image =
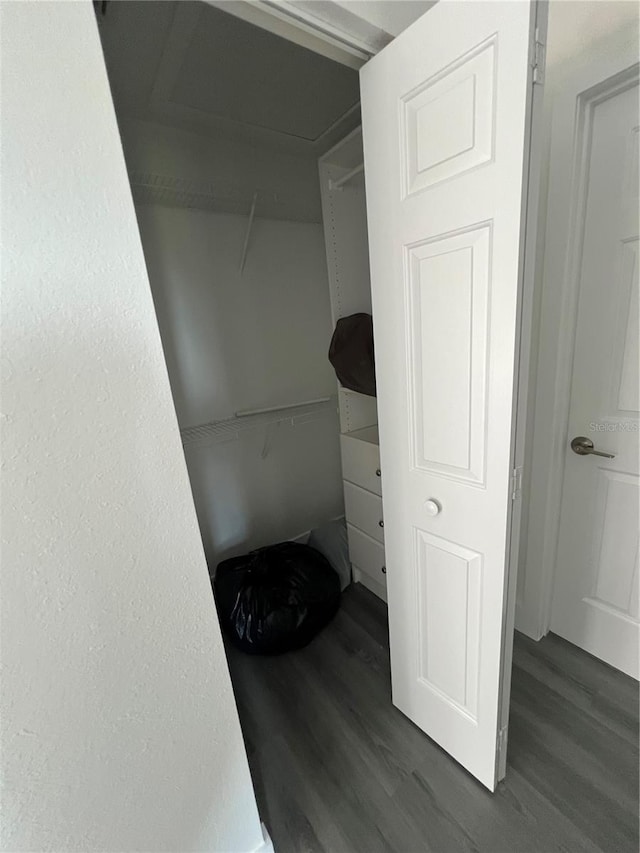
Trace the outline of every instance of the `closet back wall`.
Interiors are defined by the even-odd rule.
[[[322,226],[317,223],[255,218],[243,274],[239,267],[248,221],[247,216],[138,203],[137,215],[176,407],[181,429],[231,418],[237,411],[297,402],[335,394],[335,378],[327,359],[331,325]],[[204,544],[210,563],[251,548],[294,537],[343,512],[336,407],[328,407],[307,423],[258,426],[229,441],[212,434],[184,444]]]

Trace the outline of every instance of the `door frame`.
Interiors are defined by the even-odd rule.
[[[560,514],[569,420],[571,382],[578,310],[580,261],[586,202],[586,180],[590,154],[589,135],[591,113],[598,102],[618,88],[625,88],[638,73],[638,26],[627,28],[607,37],[604,50],[591,52],[559,77],[559,91],[554,93],[544,260],[542,273],[540,325],[538,343],[533,430],[529,439],[532,443],[528,536],[526,554],[525,594],[520,604],[525,630],[538,640],[549,632],[560,525]]]
[[[506,556],[507,564],[503,618],[502,684],[499,705],[499,745],[496,761],[499,781],[506,773],[507,742],[514,629],[515,625],[518,563],[522,515],[521,480],[529,438],[526,429],[531,359],[534,355],[532,328],[536,280],[541,168],[541,154],[543,139],[543,85],[530,85],[531,104],[527,134],[526,171],[522,236],[524,243],[521,262],[521,303],[519,307],[517,338],[517,362],[514,386],[514,423],[512,433],[512,487],[515,495],[511,507],[509,534]],[[360,68],[383,47],[324,21],[283,0],[237,0],[204,0],[209,4],[221,8],[251,23],[353,68]],[[541,46],[542,54],[537,53],[538,31],[546,35],[548,18],[548,2],[532,0],[531,7],[535,19],[536,53],[530,56],[530,65],[540,76],[531,83],[542,83],[544,75],[544,42]]]
[[[386,43],[390,38],[384,38],[387,34],[363,21],[363,33],[358,35],[334,24],[286,0],[204,0],[209,4],[283,38],[356,70],[361,67],[381,49],[381,38]],[[326,6],[333,5],[327,1]]]
[[[499,701],[499,735],[496,762],[498,780],[504,778],[506,771],[507,747],[513,644],[516,610],[517,581],[522,514],[521,481],[529,438],[526,432],[528,398],[533,335],[532,330],[536,280],[542,146],[543,142],[543,84],[544,76],[544,55],[548,18],[548,2],[531,0],[536,45],[532,45],[529,123],[526,134],[527,142],[523,221],[521,233],[524,247],[521,258],[520,295],[517,336],[517,361],[514,386],[514,422],[512,432],[512,463],[514,499],[511,505],[507,551],[505,557],[507,562],[502,631],[503,642],[501,691]],[[273,0],[204,0],[247,21],[351,67],[360,68],[382,48],[339,29],[287,2],[278,2],[277,8]],[[543,44],[538,43],[538,33],[543,33]],[[533,68],[539,76],[534,79]]]

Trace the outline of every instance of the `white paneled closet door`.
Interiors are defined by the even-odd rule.
[[[491,790],[504,772],[505,729],[503,690],[508,691],[511,641],[506,631],[508,563],[511,530],[513,445],[519,316],[531,101],[535,7],[527,3],[464,3],[442,0],[361,70],[364,147],[377,372],[393,699],[400,709]]]

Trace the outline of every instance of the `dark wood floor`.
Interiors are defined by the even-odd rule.
[[[391,705],[386,607],[360,585],[348,589],[336,619],[304,650],[274,658],[251,658],[229,648],[230,666],[261,815],[270,832],[277,853],[345,853],[477,851],[481,853],[550,853],[554,851],[638,851],[638,690],[635,682],[551,634],[538,644],[516,634],[507,776],[492,796]]]

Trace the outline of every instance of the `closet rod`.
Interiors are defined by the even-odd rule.
[[[324,397],[295,403],[287,404],[271,407],[239,411],[234,414],[238,418],[267,413],[297,408],[320,403],[329,402],[331,398],[329,397]]]
[[[338,179],[329,181],[330,189],[334,190],[339,189],[358,174],[364,170],[364,163],[361,163]]]

